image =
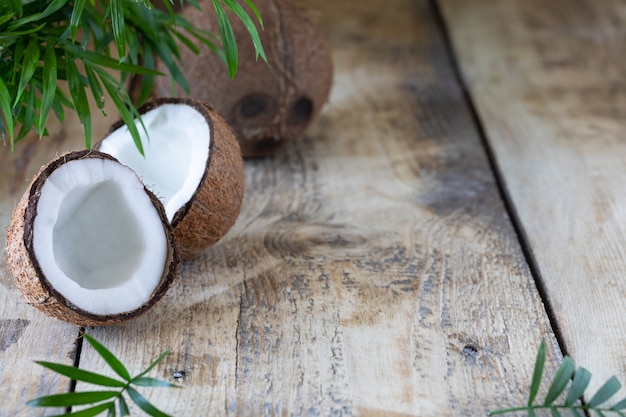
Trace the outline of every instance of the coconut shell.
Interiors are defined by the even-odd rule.
[[[76,151],[61,156],[42,168],[32,181],[13,212],[10,224],[7,231],[7,254],[9,267],[14,279],[15,284],[27,302],[49,316],[81,326],[98,326],[122,324],[140,316],[150,309],[170,288],[177,274],[177,266],[180,260],[176,248],[172,229],[168,222],[163,206],[153,193],[144,188],[161,218],[168,243],[168,253],[161,281],[147,302],[135,310],[116,315],[98,315],[82,310],[70,302],[51,285],[42,271],[33,250],[33,222],[37,214],[37,207],[44,183],[54,170],[69,161],[91,158],[98,158],[115,160],[115,158],[97,151]]]
[[[229,14],[239,49],[239,65],[236,77],[231,81],[224,62],[206,46],[200,46],[201,52],[197,55],[181,44],[181,64],[180,69],[190,85],[189,95],[206,102],[220,114],[231,127],[240,143],[244,157],[256,157],[268,155],[289,141],[297,138],[318,115],[323,104],[327,101],[332,81],[333,70],[330,49],[321,31],[303,9],[286,0],[254,0],[263,20],[264,30],[259,31],[268,61],[256,60],[254,46],[244,25],[235,15]],[[210,0],[201,0],[199,4],[203,11],[189,5],[180,13],[195,26],[214,33],[219,33],[216,15]],[[172,93],[170,77],[156,77],[154,92],[154,97],[185,96],[184,91],[179,88]],[[167,74],[167,67],[157,60],[157,69]]]
[[[229,126],[210,106],[200,100],[173,98],[162,98],[148,102],[138,109],[139,113],[143,114],[163,104],[184,104],[192,107],[203,115],[208,123],[211,136],[209,154],[204,175],[191,199],[174,214],[171,222],[180,255],[183,260],[189,260],[204,252],[226,234],[238,218],[243,201],[245,184],[245,171],[240,148],[238,142]],[[119,122],[112,126],[110,133],[122,126],[124,122]]]

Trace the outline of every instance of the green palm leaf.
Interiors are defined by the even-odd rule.
[[[130,412],[127,404],[126,401],[123,396],[120,396],[118,400],[118,405],[120,416],[124,417],[125,416],[129,416]]]
[[[573,360],[569,357],[565,357],[553,379],[552,383],[550,386],[543,405],[551,405],[565,389],[573,374],[575,369],[575,365]]]
[[[79,25],[81,21],[83,11],[87,0],[75,0],[70,21],[70,25],[71,37],[74,41],[76,38],[77,32]]]
[[[100,72],[100,78],[105,88],[118,108],[121,117],[130,133],[139,152],[144,155],[143,147],[140,134],[135,123],[135,117],[139,117],[136,109],[132,106],[128,106],[130,99],[125,93],[122,93],[121,87],[114,82],[107,73]]]
[[[573,417],[582,417],[582,416],[579,411],[575,408],[570,408],[571,414],[572,412]]]
[[[85,71],[95,103],[99,109],[103,110],[105,105],[105,98],[102,86],[96,74],[92,68],[91,64],[85,62]]]
[[[142,66],[118,61],[110,57],[93,52],[84,50],[75,44],[65,42],[63,44],[63,48],[82,60],[90,64],[125,72],[130,72],[135,74],[152,75],[164,75],[161,73],[153,69],[146,68]]]
[[[582,397],[589,384],[591,377],[591,373],[586,369],[581,367],[577,370],[575,375],[571,386],[565,401],[565,405],[571,405],[580,398]]]
[[[126,383],[103,375],[87,371],[72,366],[42,361],[36,362],[46,368],[77,381],[81,381],[97,385],[111,387],[122,387],[126,386]]]
[[[21,16],[23,13],[23,5],[21,0],[9,0],[11,9],[13,10],[13,12],[19,16]]]
[[[42,407],[63,407],[95,403],[113,398],[119,395],[119,392],[115,391],[90,391],[88,392],[72,392],[41,397],[30,401],[27,404],[31,406]]]
[[[609,400],[610,398],[618,392],[621,387],[621,384],[615,376],[613,376],[608,380],[606,381],[591,399],[588,404],[589,407],[593,408],[598,406]]]
[[[68,79],[68,84],[72,101],[73,107],[76,112],[84,131],[85,137],[85,141],[87,148],[91,148],[91,116],[84,85],[83,80],[75,63],[72,55],[68,53],[66,56],[65,68]]]
[[[28,89],[26,96],[26,101],[22,104],[20,112],[18,116],[18,120],[22,122],[22,126],[18,134],[17,139],[18,140],[22,138],[27,134],[29,130],[26,126],[32,126],[35,120],[35,112],[31,109],[35,109],[37,104],[36,87],[38,85],[38,81],[33,81],[33,85]]]
[[[252,11],[255,16],[257,19],[262,29],[264,28],[262,17],[259,11],[253,2],[249,0],[245,0],[245,2]]]
[[[136,405],[149,415],[153,417],[172,417],[164,413],[158,409],[146,400],[141,394],[131,387],[128,387],[128,393],[131,398]]]
[[[23,54],[22,67],[20,74],[20,78],[19,85],[17,89],[17,94],[15,98],[14,107],[19,102],[22,97],[22,95],[35,72],[39,60],[40,52],[39,44],[36,38],[32,38],[29,42]]]
[[[13,28],[21,26],[34,21],[42,20],[56,12],[67,3],[68,0],[52,0],[49,4],[42,12],[33,14],[27,17],[22,18],[15,21],[9,26],[9,31]]]
[[[231,79],[235,76],[238,66],[238,49],[233,29],[223,8],[220,0],[212,0],[218,21],[219,30],[222,40],[223,47],[228,69],[229,75]]]
[[[533,404],[540,387],[543,374],[544,367],[546,354],[546,349],[545,342],[542,341],[537,352],[535,364],[529,394],[527,405],[530,406]]]
[[[176,388],[180,388],[180,386],[166,381],[150,377],[137,377],[132,380],[132,384],[137,386],[148,387],[163,387]]]
[[[138,377],[141,377],[145,375],[149,372],[164,359],[165,359],[165,357],[169,355],[170,351],[168,350],[162,354],[154,361],[149,365],[147,369],[138,375]]]
[[[125,28],[125,24],[122,0],[110,0],[109,4],[109,8],[112,24],[113,33],[118,54],[120,57],[120,61],[125,56],[126,50]]]
[[[83,409],[79,411],[73,412],[68,413],[56,416],[57,417],[92,417],[96,416],[104,411],[109,410],[116,405],[114,402],[106,402],[108,403],[101,404],[88,408]]]
[[[50,110],[51,110],[57,83],[57,66],[55,49],[53,43],[49,43],[45,50],[44,59],[43,82],[42,94],[39,118],[37,126],[41,137],[43,135]]]
[[[115,372],[126,381],[130,381],[131,377],[128,371],[118,358],[113,355],[110,351],[92,337],[87,334],[82,335],[88,342],[98,353]]]
[[[11,20],[16,15],[12,13],[9,13],[3,16],[0,16],[0,25],[1,25]]]
[[[255,25],[253,21],[245,11],[236,1],[232,0],[222,0],[235,14],[242,22],[251,37],[255,48],[256,58],[258,59],[259,55],[266,63],[267,61],[260,38]]]
[[[2,117],[0,119],[0,123],[2,123],[2,129],[0,129],[0,134],[4,140],[4,135],[5,129],[8,133],[8,137],[10,138],[11,150],[12,152],[14,143],[13,139],[14,135],[14,126],[13,117],[11,109],[11,99],[8,90],[4,81],[0,77],[0,112],[2,113]]]

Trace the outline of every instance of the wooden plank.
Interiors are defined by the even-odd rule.
[[[308,134],[272,158],[247,162],[247,191],[242,213],[233,230],[205,256],[183,265],[180,279],[154,310],[125,327],[87,329],[137,372],[167,348],[173,353],[155,369],[154,375],[174,381],[173,373],[181,373],[182,390],[146,390],[146,396],[163,410],[178,415],[260,415],[473,416],[525,400],[537,346],[542,339],[549,341],[550,371],[559,355],[546,315],[497,190],[494,179],[427,1],[397,0],[391,8],[384,0],[366,0],[359,2],[308,1],[331,43],[337,73],[330,103]],[[101,370],[107,368],[88,346],[81,356],[82,368]]]
[[[626,151],[623,120],[626,113],[626,62],[624,58],[626,6],[620,1],[588,1],[442,0],[441,3],[464,74],[501,172],[552,304],[568,351],[578,363],[593,372],[592,389],[614,374],[626,381],[624,342],[626,335],[626,316],[623,311],[626,300],[626,249],[624,236],[626,231],[626,196],[623,191]]]
[[[34,363],[40,360],[73,364],[76,353],[76,341],[79,331],[78,327],[49,318],[27,305],[14,285],[8,269],[6,255],[6,237],[4,233],[14,207],[36,172],[56,155],[72,149],[82,149],[84,145],[82,129],[75,116],[68,111],[66,122],[50,121],[48,128],[51,134],[40,141],[36,133],[30,134],[15,146],[15,150],[12,154],[8,145],[0,147],[0,222],[3,232],[0,240],[3,249],[0,253],[0,399],[0,416],[22,416],[26,417],[57,414],[54,410],[36,409],[26,406],[27,401],[36,397],[67,391],[69,387],[69,380],[58,376]],[[94,125],[94,137],[101,137],[115,119],[100,119],[96,117]],[[115,111],[108,105],[109,114],[115,115]]]

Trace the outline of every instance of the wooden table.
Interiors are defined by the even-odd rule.
[[[544,0],[309,0],[309,5],[332,46],[336,74],[330,102],[304,136],[271,158],[246,162],[247,188],[242,214],[232,231],[203,257],[182,265],[180,279],[154,310],[125,327],[86,328],[136,373],[167,348],[173,352],[151,374],[183,385],[181,390],[146,389],[143,394],[163,410],[175,416],[305,415],[310,416],[483,416],[490,410],[525,403],[537,348],[542,340],[547,343],[547,377],[552,377],[565,353],[593,373],[592,391],[613,374],[626,382],[626,59],[626,8],[621,1]],[[89,345],[79,343],[79,328],[47,317],[25,304],[13,285],[3,252],[0,256],[0,416],[51,415],[51,410],[35,410],[24,405],[32,397],[68,391],[68,381],[34,364],[34,359],[79,364],[82,369],[101,371],[107,367]],[[0,154],[0,224],[7,225],[13,206],[38,168],[59,152],[83,146],[79,123],[69,120],[40,143],[32,137],[17,146],[14,155],[3,149]],[[115,119],[96,121],[96,138]]]

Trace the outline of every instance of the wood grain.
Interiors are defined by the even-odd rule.
[[[623,311],[626,300],[626,219],[624,185],[626,150],[624,123],[626,112],[625,5],[618,1],[528,1],[442,0],[441,3],[464,74],[497,161],[498,166],[544,283],[568,352],[578,363],[593,372],[592,391],[615,373],[623,382],[626,378],[624,343],[626,339],[626,316]]]
[[[550,373],[559,355],[546,315],[496,187],[493,176],[428,2],[397,0],[392,8],[383,0],[346,1],[324,0],[308,3],[332,46],[336,75],[330,103],[306,135],[270,159],[246,162],[247,190],[241,215],[233,230],[202,258],[182,265],[180,279],[153,311],[124,327],[87,330],[138,372],[167,348],[173,352],[153,374],[183,384],[182,390],[147,390],[145,395],[164,411],[177,415],[463,416],[484,415],[487,410],[524,402],[537,347],[542,338],[549,342]],[[107,368],[89,346],[83,349],[80,367],[99,370]]]

